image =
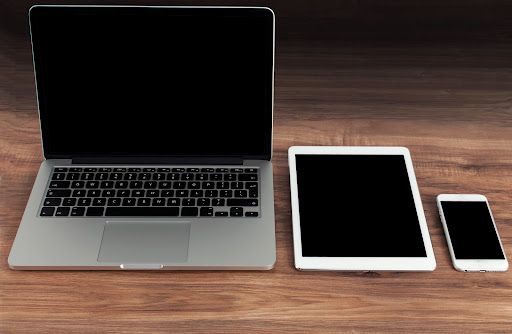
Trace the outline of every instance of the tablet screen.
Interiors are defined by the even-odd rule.
[[[298,190],[302,249],[302,257],[427,257],[423,241],[413,196],[403,155],[315,155],[301,154],[296,156],[296,166]]]

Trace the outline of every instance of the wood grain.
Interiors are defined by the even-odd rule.
[[[266,272],[88,272],[21,272],[8,270],[7,257],[41,159],[41,151],[30,55],[26,42],[0,34],[0,45],[11,46],[0,51],[0,333],[188,333],[203,332],[246,333],[349,332],[510,333],[512,329],[512,273],[461,274],[452,268],[434,200],[438,192],[484,193],[490,200],[507,255],[512,258],[512,44],[497,40],[481,42],[428,41],[393,43],[384,41],[346,42],[283,41],[278,45],[275,95],[274,164],[276,209],[277,263],[274,270]],[[287,150],[290,145],[401,145],[410,148],[438,265],[433,273],[361,273],[297,272],[293,266]]]

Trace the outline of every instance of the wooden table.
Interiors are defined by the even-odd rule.
[[[27,44],[2,36],[9,47],[0,51],[0,333],[96,333],[105,332],[120,333],[221,332],[225,333],[368,332],[410,333],[415,332],[512,332],[512,273],[461,273],[453,270],[435,204],[435,195],[445,192],[486,194],[490,200],[507,255],[512,260],[512,43],[483,41],[454,43],[448,40],[415,42],[369,41],[279,42],[277,49],[274,138],[274,165],[276,209],[277,261],[275,269],[266,272],[214,271],[186,272],[25,272],[8,270],[7,257],[40,162],[42,158],[31,64]],[[363,273],[297,272],[293,265],[287,148],[292,145],[403,145],[411,150],[438,267],[432,273]]]

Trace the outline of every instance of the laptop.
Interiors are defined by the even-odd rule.
[[[12,269],[108,269],[163,270],[212,269],[272,269],[276,258],[273,186],[271,157],[272,147],[274,48],[274,15],[270,9],[250,7],[64,6],[33,6],[29,13],[38,105],[44,157],[8,259]]]

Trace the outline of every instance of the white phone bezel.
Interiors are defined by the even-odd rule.
[[[478,194],[439,194],[436,199],[441,221],[447,242],[450,254],[454,268],[459,271],[466,272],[493,271],[507,271],[508,267],[508,262],[504,250],[495,222],[488,200],[485,196]],[[497,234],[501,249],[506,259],[457,259],[455,256],[450,237],[443,210],[441,203],[442,201],[465,202],[485,202],[488,208],[496,234]]]
[[[433,271],[436,267],[436,262],[428,230],[409,150],[404,147],[343,147],[321,146],[294,146],[289,148],[288,154],[289,158],[292,215],[295,267],[300,270],[324,270],[347,271]],[[334,155],[403,155],[406,166],[417,213],[424,246],[427,256],[414,258],[410,257],[302,257],[298,189],[295,156],[301,154]]]

